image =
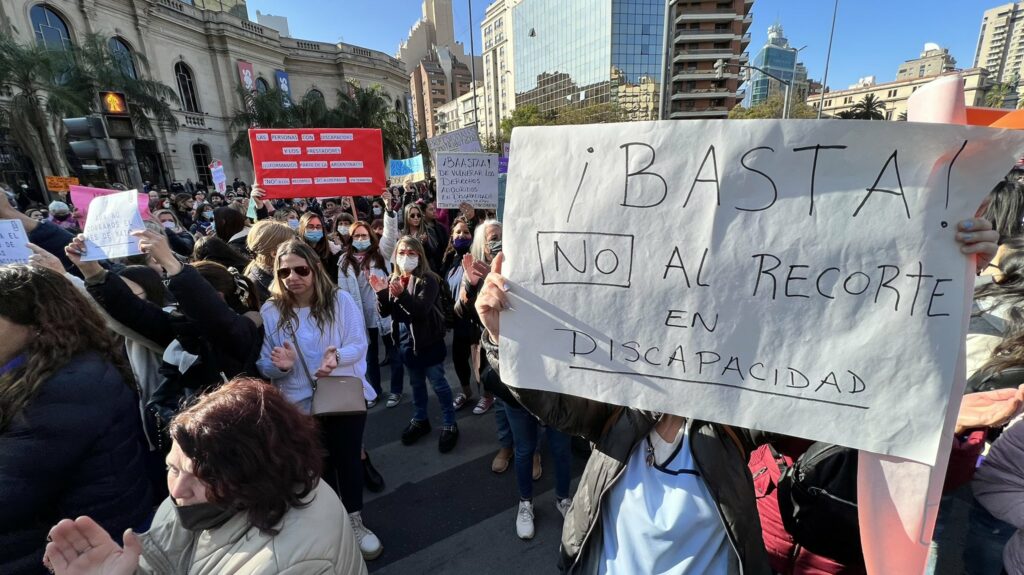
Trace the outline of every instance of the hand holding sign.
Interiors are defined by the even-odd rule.
[[[131,235],[132,231],[145,229],[139,212],[138,195],[136,189],[103,196],[95,197],[90,204],[89,215],[85,228],[86,249],[82,257],[83,261],[91,261],[121,258],[142,253],[136,240]]]
[[[482,325],[489,334],[492,341],[497,342],[499,337],[500,313],[506,309],[510,309],[507,296],[508,287],[506,278],[501,273],[504,254],[501,253],[493,260],[490,273],[486,277],[484,286],[476,299],[475,307]]]
[[[69,259],[82,273],[83,278],[87,279],[98,276],[104,271],[101,265],[95,261],[85,261],[83,258],[87,249],[87,242],[84,234],[78,234],[65,248],[65,254]]]
[[[139,240],[139,246],[142,251],[150,256],[152,260],[163,268],[168,276],[172,276],[176,275],[181,271],[183,267],[179,260],[175,257],[169,245],[168,239],[165,234],[146,229],[146,230],[132,232],[132,236]]]

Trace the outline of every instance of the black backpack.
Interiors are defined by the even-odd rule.
[[[784,469],[778,485],[778,502],[784,526],[795,542],[810,551],[850,566],[863,564],[857,505],[857,450],[816,441],[789,467]]]

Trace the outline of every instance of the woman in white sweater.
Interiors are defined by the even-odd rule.
[[[374,400],[377,396],[365,379],[367,340],[362,311],[349,294],[335,287],[316,252],[301,240],[291,240],[279,246],[275,260],[271,298],[261,309],[265,330],[265,338],[257,368],[292,402],[307,414],[311,412],[313,393],[313,379],[330,376],[350,376],[362,381],[365,400]],[[361,516],[363,483],[363,474],[360,459],[366,415],[365,411],[359,413],[318,417],[324,445],[328,453],[323,477],[338,493],[349,515],[364,557],[368,560],[378,557],[383,550],[379,539],[363,525]]]

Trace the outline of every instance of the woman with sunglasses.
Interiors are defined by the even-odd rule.
[[[444,239],[439,239],[433,225],[427,221],[425,214],[425,204],[419,201],[406,205],[404,209],[404,230],[405,235],[413,237],[420,241],[423,247],[426,259],[425,263],[429,265],[430,269],[436,273],[441,268],[441,257],[445,244]]]
[[[376,400],[376,393],[365,380],[367,340],[362,311],[350,295],[338,289],[324,269],[319,256],[305,241],[296,239],[279,245],[274,265],[275,279],[271,286],[271,298],[261,309],[265,327],[265,338],[257,367],[289,400],[306,413],[312,413],[313,379],[330,376],[349,376],[361,381],[365,400]],[[365,411],[359,413],[318,417],[327,457],[324,468],[324,478],[339,495],[347,511],[364,558],[371,561],[381,554],[382,546],[377,536],[363,525],[362,517],[364,478],[361,460],[362,440],[366,417]]]
[[[399,349],[413,392],[414,416],[402,434],[402,443],[409,446],[431,431],[428,415],[426,381],[430,380],[440,405],[443,416],[443,425],[439,439],[438,450],[443,453],[451,451],[456,445],[459,433],[456,422],[451,389],[445,377],[443,364],[447,351],[445,341],[445,322],[441,304],[441,279],[429,269],[422,243],[414,237],[402,236],[395,250],[390,281],[373,276],[368,279],[377,296],[381,315],[391,317]]]

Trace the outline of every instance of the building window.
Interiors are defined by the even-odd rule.
[[[177,62],[174,67],[174,71],[177,82],[180,101],[184,111],[196,113],[200,112],[194,84],[194,77],[190,68],[183,62]]]
[[[35,35],[37,44],[43,45],[48,49],[54,51],[69,51],[72,45],[68,26],[65,21],[54,11],[47,6],[37,5],[30,10],[30,17],[33,31]]]
[[[112,57],[122,72],[125,76],[134,79],[138,78],[137,71],[135,66],[131,48],[121,39],[117,37],[111,37],[108,41],[108,49]]]
[[[892,89],[888,91],[887,96],[889,98],[891,98],[896,97],[897,93],[897,89]]]
[[[206,144],[199,143],[192,146],[192,151],[198,179],[207,186],[213,186],[212,176],[208,165],[212,162],[212,157],[209,148]]]
[[[266,94],[269,90],[269,85],[267,81],[260,77],[256,79],[256,90],[259,95]]]

